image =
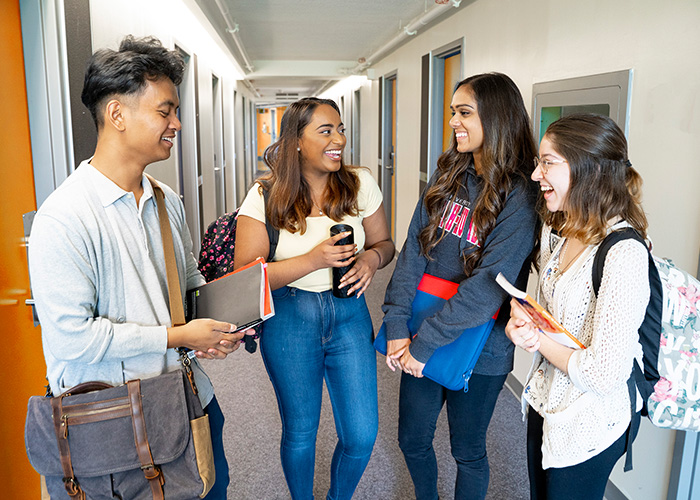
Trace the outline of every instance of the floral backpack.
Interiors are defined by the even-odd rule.
[[[234,254],[237,220],[239,208],[232,212],[226,213],[218,218],[209,225],[202,239],[198,264],[198,268],[208,283],[234,271]],[[270,244],[269,248],[268,263],[274,257],[279,237],[279,231],[266,222],[266,227]],[[245,347],[248,352],[255,352],[256,346],[254,339],[258,337],[260,330],[259,325],[254,328],[256,334],[244,336]],[[268,190],[263,190],[265,202],[267,202]]]
[[[649,252],[649,276],[651,295],[644,320],[639,330],[639,336],[643,349],[643,371],[635,360],[632,377],[644,401],[643,414],[647,415],[654,425],[664,428],[700,432],[700,319],[697,314],[700,303],[700,282],[690,274],[678,268],[669,260],[656,257]],[[639,234],[632,227],[611,233],[603,240],[594,259],[593,270],[593,287],[597,296],[603,272],[604,261],[608,250],[618,241],[631,238],[646,244]]]
[[[202,274],[208,283],[233,271],[235,237],[236,231],[238,208],[234,212],[226,213],[218,218],[209,225],[202,239],[198,265],[199,270]]]

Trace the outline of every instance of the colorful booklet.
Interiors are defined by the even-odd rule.
[[[251,263],[217,279],[191,290],[186,293],[185,312],[187,321],[197,318],[210,318],[231,323],[236,325],[236,331],[252,327],[273,316],[274,308],[267,272],[267,265],[261,256]]]
[[[496,282],[510,295],[515,298],[529,316],[536,327],[551,338],[564,346],[576,349],[585,349],[586,347],[574,336],[569,332],[544,308],[525,292],[516,288],[500,272],[496,278]]]

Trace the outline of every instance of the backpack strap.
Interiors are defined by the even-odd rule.
[[[658,367],[658,361],[659,339],[662,328],[663,288],[658,270],[651,252],[648,250],[648,275],[650,290],[650,298],[644,319],[639,329],[639,337],[644,353],[644,369],[643,371],[636,361],[633,372],[639,390],[645,404],[642,414],[647,415],[646,402],[653,392],[653,386],[659,378]],[[625,239],[635,239],[644,245],[648,249],[646,243],[636,230],[628,227],[611,233],[603,240],[594,258],[592,276],[592,283],[594,292],[597,297],[602,278],[605,259],[608,251],[614,244]]]
[[[634,239],[640,242],[646,247],[646,243],[636,230],[630,227],[627,227],[622,229],[612,232],[604,238],[599,247],[594,258],[593,267],[592,283],[595,294],[597,298],[602,278],[605,261],[608,252],[614,245],[620,241],[628,239]]]
[[[274,257],[279,239],[279,230],[273,227],[269,221],[267,217],[265,219],[265,224],[268,236],[269,244],[269,250],[268,257],[265,261],[270,262]],[[269,199],[269,192],[263,185],[263,194],[265,205],[266,207]]]
[[[608,251],[617,243],[623,240],[630,239],[634,239],[645,244],[640,235],[632,228],[628,227],[617,231],[614,231],[607,235],[601,243],[594,258],[592,276],[592,284],[594,292],[597,298],[602,279],[605,261]],[[626,455],[624,469],[625,472],[633,469],[632,456],[632,424],[634,420],[636,412],[636,387],[639,381],[637,380],[636,373],[641,371],[635,358],[633,365],[633,369],[627,381],[631,415],[630,425],[626,433],[626,438],[625,451]]]
[[[630,401],[631,413],[631,417],[630,424],[626,432],[625,454],[626,454],[624,469],[624,473],[633,469],[633,455],[632,450],[633,440],[632,429],[636,414],[636,384],[634,375],[630,375],[627,381],[628,393]],[[634,364],[633,373],[638,369],[638,365],[635,359]]]
[[[605,261],[608,251],[618,242],[628,239],[633,239],[642,243],[649,253],[649,281],[651,293],[650,300],[643,322],[639,329],[639,338],[643,348],[645,372],[642,370],[637,360],[633,361],[632,371],[627,381],[630,403],[631,419],[627,434],[625,451],[626,457],[624,471],[632,470],[632,446],[636,415],[636,388],[640,393],[644,402],[642,413],[646,415],[646,402],[653,391],[653,386],[649,381],[655,376],[658,381],[658,372],[657,368],[660,325],[662,288],[657,268],[644,240],[634,228],[628,227],[610,233],[601,243],[594,258],[592,274],[592,284],[594,292],[597,298],[602,279]],[[647,344],[652,348],[644,348]]]

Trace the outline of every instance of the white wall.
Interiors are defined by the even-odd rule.
[[[341,81],[324,92],[318,97],[335,100],[339,107],[343,96],[345,109],[341,109],[341,117],[346,127],[346,134],[348,141],[345,151],[348,155],[347,164],[351,163],[349,157],[352,128],[352,120],[357,119],[352,115],[353,103],[355,98],[354,94],[356,90],[360,90],[360,128],[361,158],[360,165],[368,167],[378,182],[376,138],[374,142],[374,149],[371,149],[371,135],[376,134],[377,126],[376,119],[377,113],[375,108],[377,104],[372,93],[372,81],[362,77],[351,77]],[[370,115],[375,120],[370,122]]]
[[[397,247],[402,247],[413,208],[418,199],[420,76],[420,57],[460,37],[465,36],[464,76],[491,71],[503,72],[511,76],[522,91],[526,106],[531,108],[533,83],[632,68],[634,73],[631,97],[629,143],[631,160],[645,180],[644,201],[656,254],[672,257],[676,264],[695,273],[700,245],[700,197],[696,192],[700,184],[700,13],[698,0],[672,0],[662,3],[649,0],[588,1],[566,0],[476,0],[440,24],[424,32],[373,66],[378,75],[398,70],[397,219]],[[634,472],[623,474],[620,467],[613,472],[612,481],[631,500],[666,497],[674,432],[657,429],[645,421],[634,449],[635,467]],[[363,118],[363,163],[376,166],[377,146],[377,85],[367,84],[372,90],[372,102]],[[529,367],[529,355],[518,354],[514,374],[522,383]]]
[[[236,137],[242,134],[242,122],[234,118],[234,89],[238,94],[239,101],[244,96],[250,99],[252,95],[239,80],[242,76],[242,71],[193,0],[154,0],[146,2],[138,0],[122,0],[118,2],[108,2],[101,0],[92,0],[90,4],[93,44],[94,50],[105,47],[117,48],[120,41],[125,35],[143,36],[152,35],[160,39],[166,47],[173,48],[178,45],[191,54],[196,54],[198,62],[199,122],[200,156],[202,165],[203,189],[203,229],[216,218],[216,200],[213,169],[214,141],[211,74],[219,77],[223,92],[224,138],[225,159],[227,164],[226,187],[227,209],[232,210],[241,202],[236,193],[236,176],[233,169],[237,159],[243,156],[243,141],[236,141]],[[168,160],[151,165],[148,171],[177,191],[179,187],[176,156],[174,152]],[[242,114],[240,106],[237,111]]]
[[[501,71],[511,76],[521,89],[527,108],[531,107],[533,83],[630,68],[634,69],[629,142],[632,162],[645,179],[645,204],[658,254],[672,256],[677,264],[691,270],[697,268],[700,237],[700,200],[693,192],[700,183],[700,155],[700,29],[700,2],[693,0],[674,0],[661,4],[647,0],[618,0],[614,2],[578,2],[574,0],[477,0],[443,22],[415,38],[372,67],[381,75],[398,69],[398,128],[397,171],[399,186],[399,213],[417,202],[419,139],[420,56],[460,37],[465,36],[464,76],[490,71]],[[373,101],[362,130],[377,127],[377,91],[373,88]],[[368,137],[373,143],[362,147],[366,164],[376,164],[376,132]],[[405,237],[410,214],[410,209],[398,221],[400,241]],[[674,203],[667,203],[666,194],[672,188]],[[676,227],[682,225],[686,234],[677,235]]]

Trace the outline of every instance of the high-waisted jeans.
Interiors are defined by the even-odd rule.
[[[364,297],[340,299],[333,296],[331,291],[316,293],[289,287],[284,287],[273,292],[276,315],[264,323],[260,341],[262,357],[276,393],[282,423],[281,460],[286,480],[293,500],[313,500],[313,485],[316,437],[320,418],[323,383],[325,379],[333,411],[338,440],[332,460],[330,488],[327,498],[333,500],[350,499],[369,461],[376,437],[378,425],[376,358],[372,343],[372,325]]]

